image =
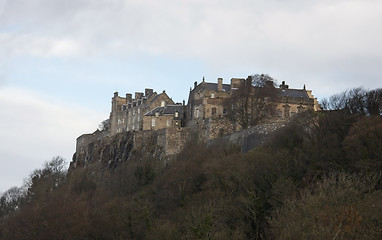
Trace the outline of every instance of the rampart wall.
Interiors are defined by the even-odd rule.
[[[265,143],[268,138],[277,130],[285,126],[286,122],[278,122],[276,123],[268,123],[255,126],[247,129],[243,129],[228,135],[223,136],[219,138],[212,139],[206,143],[209,145],[222,145],[235,144],[241,146],[241,152],[246,152],[250,150],[260,146]]]
[[[176,128],[169,128],[157,130],[148,130],[132,132],[128,131],[112,135],[109,134],[105,131],[97,131],[92,134],[87,134],[80,136],[77,140],[77,149],[70,167],[85,166],[93,162],[101,162],[105,165],[112,167],[117,166],[119,162],[127,161],[130,157],[135,157],[139,159],[142,157],[147,157],[155,159],[163,159],[174,155],[180,152],[191,137],[191,134],[196,133],[200,141],[205,142],[209,145],[215,145],[226,146],[230,144],[235,144],[240,146],[242,152],[246,152],[263,144],[270,135],[276,130],[286,125],[285,122],[261,124],[251,128],[238,131],[239,132],[229,133],[230,128],[232,132],[232,125],[225,125],[224,121],[210,119],[203,124],[194,127]]]

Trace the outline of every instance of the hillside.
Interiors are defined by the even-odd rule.
[[[17,189],[7,192],[1,199],[0,239],[216,239],[382,239],[382,233],[382,151],[382,117],[344,110],[316,112],[306,112],[298,115],[284,127],[280,129],[259,147],[243,154],[238,145],[218,144],[207,145],[190,136],[183,150],[169,161],[162,161],[159,152],[148,143],[128,161],[120,161],[117,167],[107,161],[91,161],[84,167],[78,166],[67,173],[62,169],[63,159],[56,158],[31,174],[24,193],[17,195]],[[121,139],[116,145],[128,149],[129,138]],[[122,158],[127,156],[124,152],[109,150]]]

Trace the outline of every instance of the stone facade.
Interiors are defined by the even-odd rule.
[[[217,83],[209,83],[204,80],[199,84],[194,83],[194,88],[190,90],[188,102],[185,113],[185,122],[187,127],[198,126],[205,131],[205,135],[207,139],[212,139],[240,130],[240,126],[236,123],[228,120],[227,112],[229,105],[227,103],[232,95],[244,82],[245,78],[232,78],[230,84],[223,84],[223,79],[219,77]],[[272,111],[262,113],[268,116],[268,121],[273,121],[277,122],[286,120],[299,112],[312,109],[315,111],[321,110],[317,100],[312,94],[312,90],[306,90],[304,85],[303,89],[291,89],[283,81],[279,88],[275,88],[276,94],[277,95],[274,101],[268,103]],[[273,83],[270,85],[273,87]]]
[[[213,83],[208,83],[204,81],[198,85],[196,81],[194,84],[194,89],[190,90],[189,97],[187,106],[186,119],[186,126],[191,126],[199,124],[205,120],[211,118],[215,119],[219,118],[222,119],[227,114],[227,110],[224,103],[230,97],[231,85],[227,84],[223,84],[223,79],[219,78],[217,84]]]
[[[183,114],[185,106],[179,104],[177,105],[169,105],[165,106],[157,107],[146,113],[143,117],[143,130],[156,130],[166,128],[178,128],[183,127]]]
[[[174,103],[164,91],[160,94],[158,94],[151,89],[145,89],[145,93],[136,92],[134,100],[132,97],[132,94],[127,93],[125,98],[118,96],[118,92],[114,93],[114,97],[112,99],[112,109],[110,115],[110,132],[112,135],[118,133],[126,131],[134,131],[143,130],[143,118],[144,114],[156,107],[174,104]]]

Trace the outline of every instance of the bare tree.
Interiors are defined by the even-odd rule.
[[[13,187],[4,192],[0,198],[0,218],[5,216],[17,210],[21,206],[25,193],[22,188],[14,187]]]
[[[272,102],[277,96],[277,92],[273,78],[268,75],[264,74],[258,74],[250,76],[242,82],[240,87],[232,93],[230,100],[231,110],[230,114],[233,120],[237,122],[242,128],[247,128],[251,126],[255,125],[266,116],[272,113]]]
[[[108,119],[104,120],[99,124],[98,130],[103,131],[109,131],[110,127],[110,120]]]
[[[350,113],[356,113],[364,115],[382,115],[382,89],[377,89],[368,91],[360,87],[358,88],[350,89],[338,94],[336,94],[330,97],[329,100],[325,99],[321,100],[321,106],[326,110],[344,110]]]
[[[376,90],[372,90],[366,93],[365,100],[365,107],[369,115],[382,115],[382,89],[374,89]]]

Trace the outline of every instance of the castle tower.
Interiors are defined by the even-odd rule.
[[[110,115],[110,132],[111,134],[115,134],[117,131],[117,119],[118,105],[118,101],[119,95],[118,97],[118,92],[116,92],[115,91],[114,96],[112,99],[112,107]]]

